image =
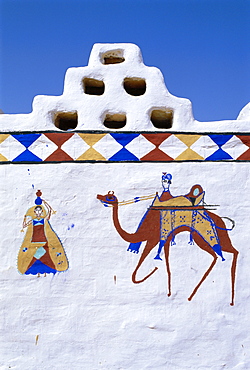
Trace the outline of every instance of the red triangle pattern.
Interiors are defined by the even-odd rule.
[[[45,159],[45,163],[47,161],[61,162],[62,161],[71,161],[74,159],[71,157],[65,152],[61,149],[61,146],[70,138],[75,134],[73,133],[45,133],[44,135],[50,140],[58,146],[58,150],[57,148],[50,156]]]
[[[156,146],[157,147],[140,159],[142,161],[173,161],[173,158],[169,156],[158,148],[161,143],[168,138],[168,137],[173,134],[160,134],[156,133],[158,134],[142,134],[146,139]]]
[[[160,149],[157,148],[155,149],[140,159],[142,161],[173,161],[173,158],[172,158],[160,150]]]
[[[146,139],[152,143],[157,147],[165,140],[170,136],[172,135],[171,133],[163,134],[154,133],[152,134],[142,134]]]
[[[44,135],[50,139],[48,140],[50,140],[56,144],[59,148],[70,138],[75,134],[73,133],[45,133]]]
[[[236,135],[243,143],[249,147],[249,149],[237,158],[237,160],[250,160],[250,140],[250,136],[246,135]]]

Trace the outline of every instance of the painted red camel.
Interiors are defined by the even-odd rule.
[[[203,205],[199,205],[200,201],[204,196],[203,188],[199,185],[194,185],[186,196],[178,197],[172,197],[169,191],[169,186],[164,186],[164,191],[160,197],[157,195],[152,205],[144,217],[138,229],[135,233],[128,233],[122,228],[118,217],[118,201],[113,191],[105,195],[97,195],[97,198],[104,204],[112,205],[114,226],[121,237],[126,241],[130,243],[136,243],[146,241],[146,244],[141,255],[138,263],[132,275],[132,279],[133,283],[141,283],[151,276],[158,268],[157,267],[141,280],[136,279],[137,272],[145,259],[152,250],[162,240],[162,232],[161,228],[162,220],[161,212],[166,209],[173,210],[185,210],[185,212],[195,212],[196,216],[200,218],[200,220],[211,224],[211,233],[216,236],[218,244],[214,244],[214,249],[209,241],[208,237],[202,234],[199,228],[188,225],[184,225],[178,224],[178,227],[174,227],[164,240],[160,248],[164,249],[168,279],[168,296],[171,296],[171,274],[169,260],[169,252],[171,243],[176,235],[182,232],[186,231],[190,232],[195,243],[203,250],[210,254],[213,258],[211,264],[187,300],[191,301],[199,288],[211,271],[216,263],[219,254],[223,259],[222,251],[234,254],[231,267],[231,305],[234,305],[234,292],[236,267],[238,252],[232,245],[228,233],[226,226],[221,217],[205,209]],[[181,204],[190,204],[190,206],[172,206],[179,202],[185,202]],[[171,201],[171,207],[167,207],[168,201]],[[159,258],[160,250],[159,250],[156,258]],[[169,179],[168,183],[172,183]]]

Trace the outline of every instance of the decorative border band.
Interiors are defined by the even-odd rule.
[[[209,133],[201,134],[194,133],[130,132],[77,132],[44,132],[0,133],[0,164],[19,163],[47,163],[70,162],[169,162],[177,161],[178,162],[189,161],[250,161],[250,134],[218,133]]]

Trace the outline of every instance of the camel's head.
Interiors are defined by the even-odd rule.
[[[108,194],[104,195],[100,195],[100,194],[97,195],[97,199],[99,199],[104,205],[104,206],[108,207],[106,206],[113,206],[118,204],[118,201],[113,191],[109,191]]]

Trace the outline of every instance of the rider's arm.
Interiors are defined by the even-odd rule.
[[[51,216],[52,210],[51,206],[44,200],[43,201],[43,202],[45,206],[46,207],[48,212],[45,218],[47,220],[49,220]]]

